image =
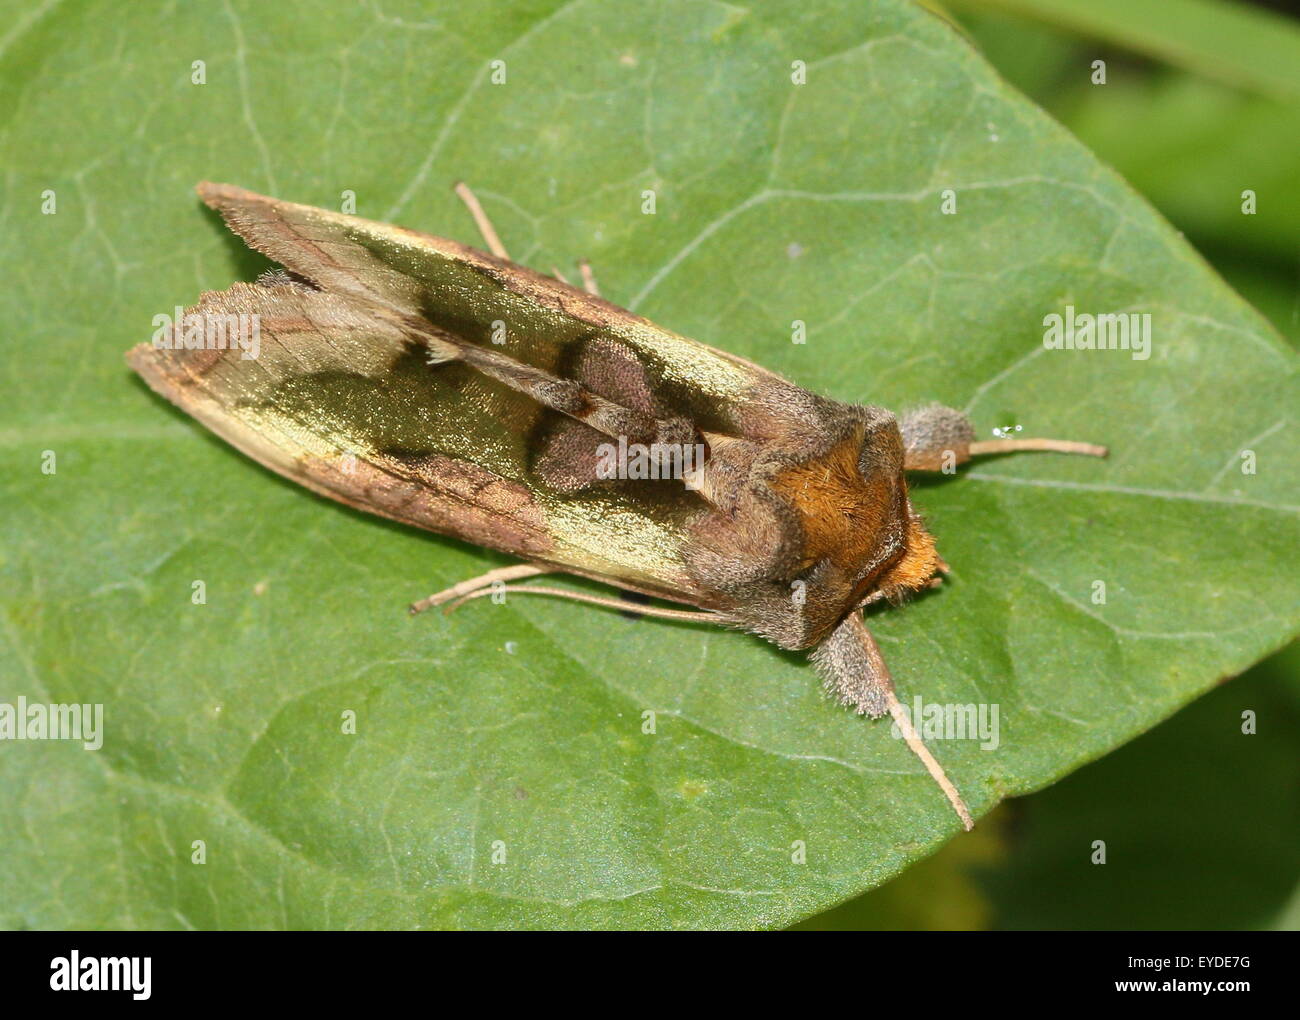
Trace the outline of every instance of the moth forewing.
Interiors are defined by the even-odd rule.
[[[645,607],[646,614],[742,627],[787,648],[807,648],[837,700],[873,717],[889,712],[969,828],[970,814],[906,718],[859,607],[931,587],[944,565],[908,496],[904,469],[939,470],[981,451],[965,418],[948,408],[927,408],[899,422],[884,408],[847,405],[810,393],[755,364],[663,329],[598,297],[589,265],[582,270],[587,291],[453,241],[206,182],[197,191],[247,243],[285,267],[255,282],[205,294],[168,333],[129,352],[128,361],[154,389],[258,462],[322,494],[361,509],[524,559],[420,601],[412,609],[476,598],[495,584],[561,571],[698,608],[699,612]],[[702,450],[689,476],[610,475],[605,469],[610,449]],[[244,313],[260,323],[260,351],[211,344],[190,320]],[[482,226],[487,218],[464,186],[458,188]],[[488,224],[483,232],[502,257],[506,251]],[[566,589],[524,586],[538,594],[566,594]],[[578,594],[578,599],[608,606],[612,600]]]

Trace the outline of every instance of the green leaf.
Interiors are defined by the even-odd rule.
[[[1185,75],[1159,74],[1148,77],[1118,77],[1103,88],[1083,87],[1068,120],[1073,131],[1097,152],[1111,153],[1128,180],[1170,217],[1195,235],[1293,262],[1300,223],[1300,200],[1291,186],[1300,170],[1300,154],[1291,140],[1300,132],[1300,110],[1295,103],[1266,100]],[[1250,188],[1257,196],[1257,215],[1242,215],[1241,192]]]
[[[1107,757],[1084,767],[1048,789],[1007,802],[983,819],[971,838],[955,839],[887,884],[795,926],[807,930],[1012,928],[1020,930],[1236,930],[1262,927],[1295,928],[1300,919],[1294,848],[1300,835],[1300,644],[1293,644]],[[1105,843],[1105,866],[1094,863],[1097,840]]]
[[[1284,15],[1253,5],[1222,0],[951,0],[957,8],[1006,10],[1108,41],[1235,86],[1244,87],[1273,98],[1293,100],[1300,95],[1300,27]]]
[[[962,24],[1001,74],[1056,117],[1105,163],[1116,169],[1182,231],[1225,279],[1295,344],[1300,336],[1300,310],[1296,305],[1296,237],[1300,230],[1300,197],[1290,183],[1300,174],[1300,152],[1291,140],[1300,132],[1300,109],[1294,102],[1276,101],[1160,66],[1119,68],[1100,89],[1078,73],[1092,58],[1091,44],[1049,26],[977,7],[962,7]],[[1225,201],[1225,196],[1242,194],[1248,189],[1257,196],[1257,215],[1243,215],[1240,201]]]
[[[1238,930],[1278,924],[1297,880],[1296,846],[1300,833],[1300,688],[1296,681],[1300,646],[1293,646],[1232,683],[1211,692],[1192,706],[1112,755],[1077,772],[1050,789],[1017,803],[1016,846],[982,877],[997,925],[1016,929],[1187,930]],[[1105,842],[1105,866],[1093,864],[1093,842]]]
[[[943,22],[905,2],[827,5],[581,2],[434,6],[388,2],[299,15],[282,5],[47,5],[15,12],[0,48],[5,169],[0,303],[9,351],[0,435],[5,513],[0,698],[104,704],[104,747],[29,741],[0,744],[0,924],[43,927],[780,926],[875,886],[937,848],[957,827],[942,795],[890,730],[831,707],[803,659],[748,637],[528,598],[410,621],[406,602],[502,562],[475,549],[361,516],[275,479],[151,396],[123,367],[122,351],[152,334],[152,318],[259,267],[199,206],[190,189],[204,177],[335,208],[352,189],[360,214],[473,241],[472,225],[449,186],[471,181],[516,258],[543,269],[591,258],[605,295],[679,331],[760,361],[820,393],[899,408],[932,398],[969,409],[982,435],[1014,420],[1029,432],[1110,443],[1109,461],[1043,456],[998,459],[914,490],[954,574],[940,592],[871,618],[905,700],[1000,706],[1000,747],[953,739],[931,745],[978,815],[1108,752],[1279,645],[1297,630],[1296,470],[1288,432],[1296,357],[1120,179],[1010,88]],[[1080,311],[1152,313],[1152,356],[1044,350],[1043,317],[1072,302]],[[507,83],[492,85],[488,61],[506,61]],[[791,84],[791,61],[807,62],[808,84]],[[790,343],[792,320],[808,323],[807,344]],[[943,189],[957,192],[957,214],[939,212]],[[1256,452],[1257,473],[1240,472],[1242,448]],[[206,85],[190,84],[193,60],[206,61]],[[640,213],[645,189],[657,192],[657,214]]]

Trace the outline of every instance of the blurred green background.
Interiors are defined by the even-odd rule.
[[[807,931],[876,928],[967,929],[1288,929],[1300,928],[1300,645],[1293,645],[1215,690],[1148,734],[1038,794],[1005,803],[970,836],[959,837],[893,882],[796,926]],[[1300,24],[1283,12],[1291,5],[1224,0],[950,0],[926,4],[959,26],[1007,78],[1128,179],[1294,345],[1300,339]],[[1257,214],[1242,215],[1241,191],[1256,191]],[[1242,734],[1242,713],[1255,712],[1257,733]],[[1106,864],[1092,864],[1094,840],[1106,845]],[[1105,84],[1093,84],[1095,60],[1105,61]]]

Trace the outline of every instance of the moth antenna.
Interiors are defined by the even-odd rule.
[[[469,600],[492,595],[495,590],[519,594],[534,594],[558,597],[627,612],[630,608],[639,615],[688,622],[703,622],[726,626],[726,621],[716,613],[703,611],[675,610],[639,604],[632,607],[624,600],[587,594],[560,588],[545,586],[506,585],[495,588],[482,588],[463,595],[448,604],[443,612],[449,613]]]
[[[457,181],[454,187],[455,192],[469,210],[490,252],[502,260],[511,261],[509,256],[497,233],[474,193],[463,181]]]
[[[1108,447],[1084,442],[1043,438],[1034,438],[1012,439],[1011,438],[970,442],[969,451],[971,456],[1012,452],[1052,452],[1100,457],[1105,458],[1108,454]]]
[[[600,297],[599,292],[592,268],[586,258],[579,261],[579,268],[581,273],[584,289],[589,293],[595,296]]]
[[[552,275],[561,282],[569,286],[569,281],[554,264],[551,268],[552,270]]]

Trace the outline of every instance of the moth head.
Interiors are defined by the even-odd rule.
[[[817,433],[791,436],[761,445],[732,441],[711,441],[704,494],[714,509],[695,525],[685,554],[688,567],[701,586],[722,593],[726,610],[737,623],[789,649],[813,645],[865,600],[882,594],[894,600],[931,579],[939,563],[934,544],[908,499],[902,437],[894,416],[882,408],[840,405],[823,408]]]
[[[873,587],[864,594],[858,605],[863,606],[874,599],[875,593],[880,592],[889,602],[897,604],[912,594],[925,588],[941,569],[942,561],[937,551],[933,536],[929,533],[920,517],[911,506],[909,500],[906,547],[904,554],[879,574]]]

